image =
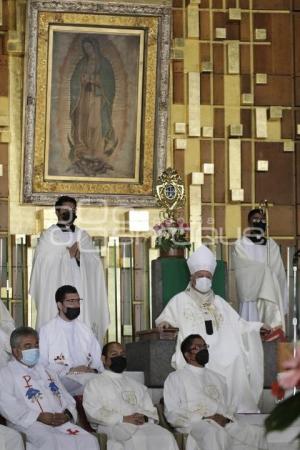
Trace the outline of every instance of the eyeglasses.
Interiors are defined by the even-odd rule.
[[[67,299],[63,301],[63,303],[67,303],[71,304],[71,305],[80,303],[80,302],[84,300],[81,298],[77,299],[73,298],[75,299]]]
[[[190,347],[190,350],[188,351],[192,352],[196,351],[197,352],[204,349],[208,349],[210,347],[208,346],[210,345],[206,344],[202,346],[197,345]]]

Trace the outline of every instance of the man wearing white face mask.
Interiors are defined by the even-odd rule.
[[[184,367],[185,362],[180,349],[181,342],[188,336],[192,334],[200,334],[210,347],[210,359],[208,368],[226,377],[230,404],[231,402],[234,412],[246,413],[257,412],[257,407],[263,388],[263,353],[260,332],[266,333],[269,331],[259,322],[246,322],[238,314],[225,300],[214,294],[211,288],[213,275],[216,267],[216,259],[214,255],[206,246],[202,245],[190,257],[187,262],[191,275],[191,280],[185,291],[174,296],[169,302],[156,320],[156,325],[161,329],[171,326],[179,328],[176,351],[172,359],[172,366],[177,369]]]
[[[56,376],[39,363],[38,333],[30,327],[20,327],[11,334],[10,341],[14,360],[10,361],[7,366],[0,370],[0,412],[5,418],[9,426],[25,434],[27,450],[77,450],[82,447],[91,450],[99,450],[99,446],[96,438],[75,424],[77,415],[74,400],[63,387]]]

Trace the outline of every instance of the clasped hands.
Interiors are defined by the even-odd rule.
[[[64,412],[60,413],[41,412],[43,413],[40,413],[37,419],[37,421],[38,421],[47,425],[55,427],[62,425],[70,420],[69,416],[65,413]]]
[[[79,246],[78,242],[75,242],[71,247],[67,247],[68,250],[71,258],[76,258],[79,262],[80,258],[80,253]]]
[[[68,374],[73,374],[90,373],[96,373],[96,370],[88,366],[80,365],[82,366],[73,367],[69,370]]]
[[[130,423],[136,425],[143,425],[145,422],[145,416],[142,414],[138,413],[134,413],[134,414],[126,416],[123,417],[123,422],[126,423]]]
[[[211,416],[205,417],[202,419],[209,419],[214,421],[219,425],[222,427],[225,427],[227,424],[232,422],[232,420],[220,414],[217,413]]]

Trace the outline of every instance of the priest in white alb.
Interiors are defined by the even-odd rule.
[[[90,328],[78,319],[81,307],[79,295],[76,288],[72,286],[65,285],[60,287],[55,294],[55,299],[58,311],[57,316],[41,327],[39,334],[40,362],[58,374],[67,390],[73,395],[82,395],[84,386],[87,381],[97,373],[104,370],[101,358],[101,348],[95,336]]]
[[[279,247],[273,239],[265,237],[266,225],[267,227],[265,213],[260,209],[252,209],[248,215],[248,223],[249,227],[246,234],[235,242],[233,252],[233,262],[235,274],[238,298],[240,303],[240,314],[245,320],[252,321],[260,321],[268,324],[273,327],[280,327],[285,331],[285,316],[288,310],[288,294],[286,274],[280,253]]]
[[[56,290],[63,285],[70,285],[75,286],[80,296],[84,300],[81,311],[80,319],[91,328],[101,343],[109,324],[109,314],[105,280],[102,263],[90,237],[87,232],[74,225],[76,218],[76,201],[73,197],[63,196],[56,201],[55,209],[58,220],[57,224],[52,226],[42,233],[34,255],[30,284],[30,294],[35,302],[37,310],[37,317],[36,328],[38,329],[44,324],[56,316],[56,305],[53,301]]]
[[[6,418],[8,425],[25,435],[27,450],[76,450],[80,449],[99,450],[98,442],[95,437],[75,424],[77,416],[74,399],[70,396],[61,384],[56,376],[39,363],[38,335],[36,331],[28,327],[20,327],[13,331],[10,340],[14,359],[5,367],[0,370],[0,413]]]
[[[205,367],[210,359],[210,348],[199,334],[194,334],[185,338],[181,345],[181,351],[187,363],[183,368],[169,374],[164,385],[164,401],[166,418],[179,432],[188,433],[188,437],[185,450],[256,450],[269,449],[264,434],[264,428],[246,423],[240,424],[233,412],[232,406],[228,399],[226,381],[222,376]]]
[[[108,434],[108,450],[179,450],[172,434],[165,429],[154,423],[158,421],[157,411],[152,402],[146,387],[133,379],[124,372],[126,365],[125,351],[122,345],[116,342],[110,342],[103,347],[103,362],[106,370],[88,383],[85,388],[84,393],[83,404],[86,414],[92,425],[99,432]]]
[[[0,298],[0,368],[6,365],[10,358],[11,350],[9,341],[10,333],[14,330],[15,326],[14,320]]]
[[[222,298],[214,293],[212,289],[212,279],[216,266],[216,259],[214,255],[206,246],[202,245],[190,256],[187,262],[191,275],[191,280],[185,291],[174,296],[168,303],[156,321],[156,325],[162,329],[170,326],[179,328],[175,353],[172,359],[172,366],[177,369],[182,368],[186,363],[180,350],[180,346],[183,339],[191,334],[200,334],[210,346],[210,360],[208,367],[221,375],[225,376],[229,394],[229,398],[234,407],[235,412],[257,412],[258,404],[263,388],[263,351],[260,333],[269,333],[268,329],[259,322],[248,322],[242,319],[232,307]]]

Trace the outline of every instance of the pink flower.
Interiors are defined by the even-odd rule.
[[[288,370],[280,374],[279,379],[279,384],[285,389],[289,389],[299,385],[300,383],[300,347],[296,350],[296,354],[295,358],[293,358],[285,362],[283,365]]]
[[[163,223],[163,224],[166,228],[171,227],[173,223],[171,219],[165,219]]]
[[[158,233],[160,231],[161,227],[159,224],[156,224],[153,228],[156,233]]]
[[[177,224],[179,227],[183,226],[184,222],[184,218],[181,217],[177,219]]]

